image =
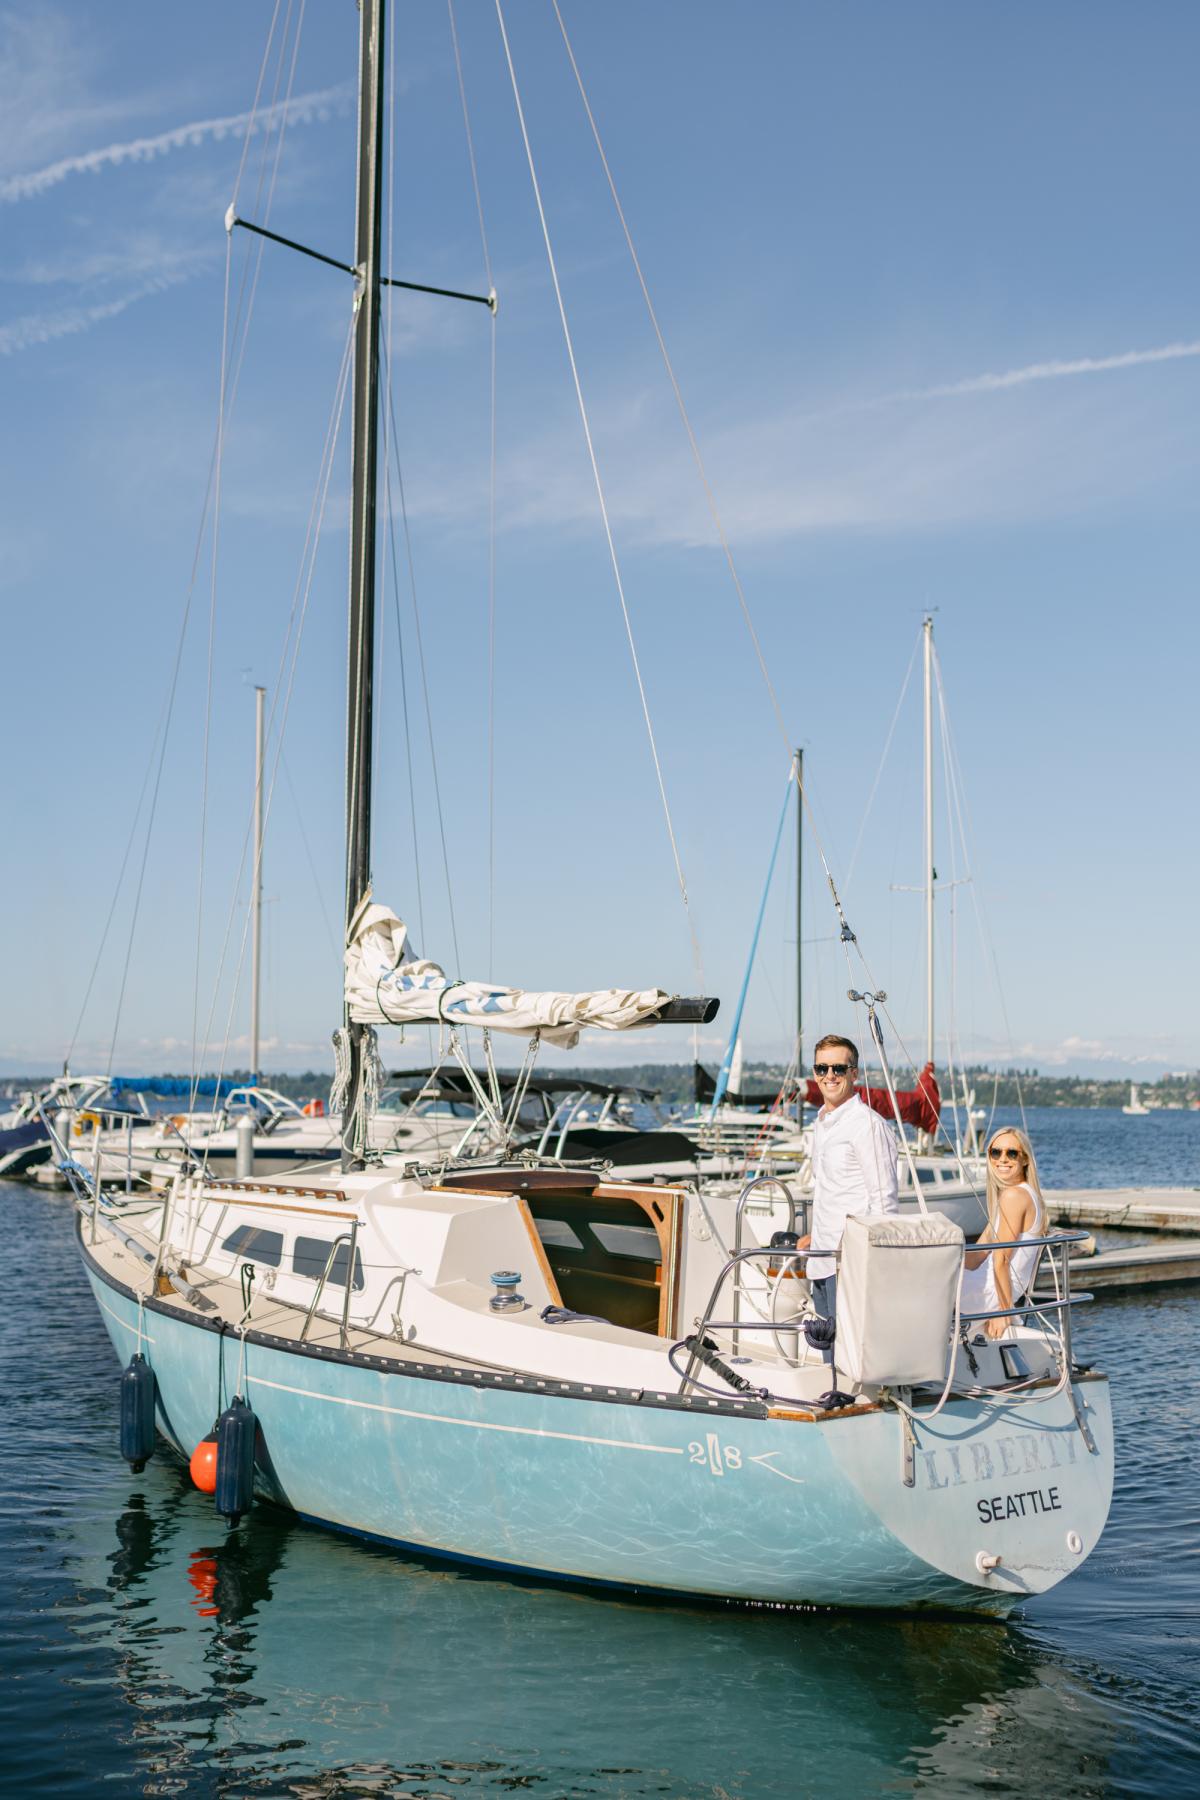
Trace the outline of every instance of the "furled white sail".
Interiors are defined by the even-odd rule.
[[[661,989],[630,991],[611,989],[584,993],[530,992],[477,981],[451,980],[437,963],[413,957],[405,924],[386,906],[368,905],[355,920],[346,954],[346,996],[351,1018],[356,1022],[404,1024],[442,1020],[452,1025],[472,1025],[528,1036],[538,1032],[546,1041],[563,1048],[574,1048],[584,1027],[622,1030],[651,1023],[672,998]]]

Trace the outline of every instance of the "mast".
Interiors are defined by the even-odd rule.
[[[803,1049],[803,1030],[802,933],[803,913],[802,890],[803,852],[803,810],[804,800],[803,777],[804,754],[802,747],[794,751],[795,774],[797,790],[795,927],[796,939],[795,985],[796,989],[796,1045],[798,1096],[798,1123],[803,1125],[804,1109],[805,1077]]]
[[[356,257],[357,290],[354,359],[346,790],[346,931],[370,888],[373,667],[375,620],[377,487],[381,286],[382,159],[380,154],[383,110],[385,0],[361,0]],[[343,1121],[354,1120],[361,1085],[363,1025],[350,1021],[347,1008],[345,1020],[350,1036],[350,1080]],[[343,1123],[343,1164],[353,1161],[360,1147],[347,1140]]]
[[[934,886],[936,875],[934,859],[932,692],[932,667],[933,621],[931,615],[926,615],[923,624],[924,708],[924,868],[926,963],[926,1061],[932,1063],[934,1059]]]
[[[265,689],[261,686],[255,686],[255,775],[253,835],[254,843],[251,905],[252,935],[250,1062],[251,1081],[257,1083],[260,1078],[261,911],[262,903],[264,740],[264,707]]]

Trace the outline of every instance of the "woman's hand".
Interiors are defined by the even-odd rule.
[[[1011,1326],[1011,1320],[1004,1318],[993,1318],[986,1321],[984,1327],[987,1337],[994,1340],[1004,1337],[1008,1332]]]

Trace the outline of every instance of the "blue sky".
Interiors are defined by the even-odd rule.
[[[814,817],[861,943],[909,1050],[922,1034],[919,878],[919,712],[911,683],[867,821],[864,814],[925,608],[932,608],[971,833],[969,858],[951,849],[939,774],[939,1000],[948,999],[952,937],[957,1040],[964,1054],[1057,1066],[1186,1067],[1200,1061],[1194,933],[1200,344],[1193,192],[1200,20],[1190,5],[832,6],[572,3],[563,12],[792,741],[805,745]],[[234,234],[232,293],[258,269],[244,358],[224,437],[216,574],[208,516],[149,847],[133,824],[176,658],[216,428],[229,205],[272,12],[265,3],[163,9],[134,1],[102,14],[81,5],[0,10],[0,374],[7,846],[0,1070],[57,1061],[71,1041],[123,862],[127,868],[74,1051],[77,1065],[188,1066],[193,1035],[244,1059],[248,1001],[230,986],[242,942],[255,680],[283,707],[280,664],[349,321],[349,278]],[[404,295],[392,301],[394,403],[453,902],[448,901],[406,556],[383,576],[375,888],[450,971],[537,988],[698,984],[492,5],[460,0],[456,14],[498,311],[494,919],[488,889],[489,318],[484,309]],[[730,581],[549,3],[508,0],[507,22],[606,493],[708,991],[735,1000],[785,783],[786,749]],[[338,1014],[348,418],[328,491],[267,842],[266,1063],[323,1063]],[[294,63],[276,35],[262,105],[291,94],[274,181],[277,128],[251,136],[238,209],[314,246],[351,258],[356,12],[342,3],[309,7]],[[472,291],[487,285],[445,4],[421,0],[398,11],[391,256],[397,274]],[[793,891],[785,857],[769,907],[743,1031],[748,1055],[780,1055],[792,1031]],[[854,1025],[811,842],[805,891],[808,1028]],[[584,1062],[690,1054],[689,1033],[585,1040]],[[411,756],[406,749],[395,605],[403,626]]]

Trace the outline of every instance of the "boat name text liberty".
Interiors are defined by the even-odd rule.
[[[1074,1432],[1063,1434],[1019,1433],[994,1439],[991,1445],[974,1443],[952,1446],[936,1450],[923,1450],[918,1453],[926,1489],[941,1489],[948,1486],[995,1481],[999,1477],[1027,1475],[1076,1463],[1077,1452]]]

